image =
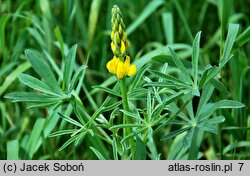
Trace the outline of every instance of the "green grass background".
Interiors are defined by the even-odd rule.
[[[87,63],[88,67],[84,79],[84,83],[80,90],[80,97],[87,108],[87,111],[91,114],[100,106],[107,96],[104,92],[99,92],[91,87],[100,84],[109,86],[116,80],[107,72],[106,64],[112,57],[110,46],[111,18],[111,7],[116,4],[120,6],[127,29],[127,33],[131,44],[130,55],[132,60],[139,66],[146,62],[151,62],[155,68],[162,68],[161,64],[152,61],[150,55],[146,60],[142,60],[148,53],[154,56],[155,51],[162,46],[180,43],[185,47],[191,47],[195,35],[198,31],[202,31],[201,42],[201,58],[198,63],[202,66],[209,64],[217,66],[224,45],[229,23],[240,23],[240,33],[246,32],[245,39],[238,44],[241,48],[235,47],[238,52],[221,71],[221,79],[228,91],[227,98],[239,101],[245,104],[245,108],[230,110],[221,110],[222,114],[226,117],[226,121],[222,124],[218,135],[205,133],[200,149],[203,153],[202,159],[250,159],[250,129],[249,91],[250,87],[249,70],[250,45],[249,26],[250,21],[249,0],[138,0],[134,1],[122,0],[37,0],[0,0],[0,159],[18,158],[23,159],[27,158],[27,150],[33,159],[97,159],[90,147],[87,139],[77,146],[70,145],[62,151],[58,151],[61,145],[66,141],[68,137],[52,138],[47,137],[49,132],[64,128],[66,129],[71,126],[56,118],[54,127],[47,131],[44,126],[48,123],[46,109],[34,109],[26,110],[26,103],[13,103],[2,97],[7,93],[15,91],[33,91],[18,81],[17,76],[23,72],[37,76],[25,57],[24,50],[30,48],[47,53],[48,60],[55,71],[55,75],[60,76],[58,69],[64,55],[72,45],[78,44],[76,63],[77,67]],[[162,142],[156,139],[157,148],[162,154],[161,159],[166,159],[170,156],[172,140]],[[180,50],[179,54],[183,60],[191,60],[190,50]],[[226,95],[215,92],[212,99],[217,100]],[[169,132],[174,126],[165,129]],[[42,132],[44,138],[39,137]]]

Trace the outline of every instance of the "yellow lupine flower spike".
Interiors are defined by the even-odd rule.
[[[112,17],[111,21],[112,25],[112,31],[110,36],[112,41],[111,44],[111,49],[114,55],[113,59],[108,62],[106,66],[109,72],[116,75],[118,79],[122,79],[126,76],[133,76],[136,72],[136,66],[134,65],[130,65],[130,58],[127,54],[130,44],[127,38],[127,36],[125,30],[125,25],[123,21],[121,12],[118,6],[114,5],[112,9]]]

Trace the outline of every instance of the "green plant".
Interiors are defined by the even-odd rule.
[[[108,79],[111,74],[105,74],[106,54],[97,48],[99,58],[96,55],[94,45],[102,36],[95,37],[95,30],[104,30],[96,27],[97,19],[95,15],[99,13],[101,1],[96,0],[91,3],[91,15],[88,30],[84,29],[85,24],[79,18],[83,15],[80,10],[73,11],[68,20],[67,36],[63,36],[61,29],[57,26],[54,31],[56,38],[55,46],[59,49],[61,59],[56,58],[58,54],[54,54],[49,37],[43,39],[42,30],[50,31],[45,21],[52,18],[50,11],[46,11],[42,28],[38,18],[16,15],[41,27],[29,27],[28,30],[39,43],[40,49],[26,49],[24,63],[10,74],[10,82],[6,81],[0,88],[0,96],[10,86],[17,76],[21,82],[30,88],[22,86],[18,92],[7,93],[4,97],[10,99],[14,102],[24,102],[28,104],[26,114],[35,117],[34,127],[27,134],[18,136],[6,143],[8,159],[58,158],[93,159],[198,159],[202,158],[215,159],[233,158],[238,148],[250,146],[247,141],[248,117],[247,111],[243,102],[247,105],[242,93],[248,68],[241,74],[240,69],[231,75],[236,83],[240,76],[239,90],[232,94],[231,87],[228,82],[228,67],[237,70],[238,60],[247,58],[243,53],[243,47],[249,40],[249,27],[241,34],[239,24],[228,22],[226,9],[221,9],[221,28],[205,43],[208,33],[199,31],[194,38],[179,0],[168,3],[161,1],[150,1],[142,11],[138,18],[129,25],[126,32],[119,8],[114,5],[112,23],[112,31],[105,32],[111,34],[113,58],[107,65],[108,71],[114,75]],[[156,30],[161,39],[166,38],[167,44],[163,46],[162,42],[148,42],[142,50],[138,52],[131,65],[129,55],[134,56],[135,50],[139,48],[140,33],[132,34],[157,8],[161,8],[159,13],[166,33],[160,31],[157,24],[151,30]],[[187,44],[177,43],[174,36],[172,12],[167,12],[163,9],[173,4],[184,26],[184,31],[188,37]],[[69,43],[77,43],[73,41],[69,42],[73,27],[70,21],[74,13],[78,13],[77,22],[79,27],[82,31],[81,35],[87,38],[86,43],[75,45],[68,49]],[[23,129],[27,126],[24,121],[20,121],[18,125],[12,125],[13,129],[5,132],[6,124],[0,128],[0,133],[4,134],[0,143],[17,128]],[[205,14],[209,2],[201,3]],[[8,52],[4,49],[3,57],[6,65]],[[95,74],[100,76],[105,81],[93,80]],[[36,73],[31,71],[26,74],[22,73],[32,66]],[[233,136],[225,139],[223,135],[224,131]],[[215,135],[219,142],[215,145],[212,140]],[[224,1],[220,1],[217,8],[222,8]],[[92,62],[97,62],[101,64],[93,68]],[[86,56],[82,56],[82,48],[86,49]],[[229,144],[224,148],[223,140],[227,140]],[[105,48],[109,42],[105,41],[101,47]],[[5,106],[0,104],[1,112],[4,112]],[[7,121],[11,124],[11,118],[6,114]],[[208,142],[213,147],[208,147],[202,142]],[[215,53],[212,46],[219,46]],[[17,110],[23,104],[16,104]],[[73,7],[78,8],[78,0]],[[131,49],[127,38],[131,39]],[[49,154],[38,155],[49,151]],[[227,27],[228,31],[225,40],[225,36]],[[15,66],[10,65],[7,70]],[[112,6],[109,2],[109,11]],[[189,45],[189,39],[193,44]],[[202,13],[200,18],[202,22]]]

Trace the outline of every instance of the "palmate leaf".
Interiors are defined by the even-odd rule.
[[[52,106],[57,104],[58,103],[63,103],[60,101],[53,101],[51,102],[44,102],[46,103],[42,102],[36,102],[35,104],[31,104],[27,106],[27,109],[37,108],[46,107],[52,107]]]
[[[192,67],[193,71],[194,85],[197,86],[198,78],[198,63],[200,51],[200,44],[201,32],[198,32],[195,37],[193,44],[192,59]]]
[[[84,126],[75,120],[67,116],[60,113],[57,114],[59,114],[61,118],[74,125],[82,128]]]
[[[203,123],[201,123],[197,125],[201,130],[209,132],[216,134],[217,134],[218,129],[218,125],[217,124],[213,124],[205,122]]]
[[[92,88],[100,89],[101,90],[115,96],[120,97],[121,97],[121,94],[120,93],[116,91],[103,86],[95,85],[97,86],[92,86]]]
[[[203,113],[199,116],[196,118],[203,120],[207,118],[214,113],[217,109],[234,108],[241,108],[245,106],[244,104],[237,101],[229,100],[222,100],[220,101],[219,101],[215,103],[207,109],[205,111],[201,111],[205,113]]]
[[[126,128],[139,127],[137,128],[141,127],[145,127],[144,126],[143,124],[118,124],[120,125],[115,125],[110,128],[109,130],[113,130],[117,129]]]
[[[186,84],[186,83],[179,79],[173,76],[165,74],[161,72],[153,70],[148,70],[149,72],[165,80],[170,82],[182,84]]]
[[[95,154],[98,158],[100,160],[106,160],[106,159],[96,148],[92,147],[89,148],[95,153]]]
[[[36,52],[34,51],[27,49],[29,50],[25,50],[25,54],[27,58],[31,64],[34,69],[45,82],[56,92],[60,94],[64,94],[63,93],[59,85],[52,72],[48,66]]]
[[[179,92],[174,95],[172,95],[167,99],[166,99],[155,108],[152,112],[152,118],[153,118],[157,119],[164,109],[168,105],[174,101],[178,99],[184,95],[182,92]]]
[[[75,129],[70,129],[68,130],[63,130],[57,131],[53,133],[50,134],[49,137],[54,137],[63,135],[72,134],[76,132],[77,131],[79,130]]]
[[[169,82],[151,82],[144,84],[145,87],[149,87],[147,86],[154,87],[159,87],[168,88],[172,88],[172,89],[177,87],[177,84],[176,84]]]
[[[185,132],[191,128],[192,127],[184,127],[186,128],[182,128],[178,130],[171,132],[168,134],[162,137],[160,140],[163,141],[167,140],[181,134]]]
[[[60,147],[59,151],[61,151],[73,142],[77,139],[78,135],[76,135],[74,136],[69,139]]]
[[[58,94],[49,86],[36,78],[26,74],[20,74],[18,77],[21,82],[34,89],[51,95],[60,96],[60,94]]]
[[[142,99],[146,97],[145,95],[147,94],[148,90],[149,89],[143,88],[138,88],[140,87],[136,88],[132,90],[131,89],[128,93],[128,99],[131,100],[136,100],[142,98]]]
[[[130,90],[133,90],[138,87],[139,84],[143,76],[143,75],[148,69],[151,65],[149,64],[144,66],[138,71],[138,72],[135,77],[131,85]]]
[[[129,117],[133,118],[141,122],[144,122],[144,118],[143,120],[138,114],[129,112],[125,110],[119,110]]]
[[[75,87],[77,82],[80,78],[82,76],[83,72],[87,67],[86,65],[83,65],[79,67],[72,78],[69,84],[69,86],[68,91],[71,92],[74,88]]]
[[[181,61],[175,52],[171,47],[168,47],[169,50],[172,56],[173,60],[178,68],[180,69],[181,73],[183,73],[183,75],[185,79],[185,80],[188,84],[192,85],[193,82],[191,78],[189,73],[185,67],[182,63]]]
[[[213,86],[223,94],[228,96],[229,94],[229,93],[226,88],[223,84],[224,83],[222,83],[216,78],[214,78],[210,81]]]
[[[14,92],[7,94],[3,97],[6,98],[12,99],[12,102],[19,102],[36,103],[50,103],[57,102],[61,100],[60,98],[55,96],[43,94],[38,94],[31,92]]]
[[[205,120],[205,121],[198,124],[197,126],[204,131],[206,131],[217,134],[218,126],[218,124],[223,122],[225,121],[225,117],[221,115],[222,116],[218,116],[208,120]]]
[[[173,142],[171,146],[168,159],[172,160],[176,159],[174,160],[182,159],[185,153],[186,153],[190,146],[192,137],[193,129],[193,128],[186,132],[184,133],[186,134],[181,134],[174,138]]]
[[[237,35],[239,29],[239,25],[237,24],[230,24],[229,27],[229,29],[225,43],[225,44],[222,56],[219,63],[219,66],[215,66],[209,69],[207,73],[206,77],[202,76],[202,84],[200,81],[199,85],[200,87],[207,83],[217,75],[221,70],[226,63],[231,59],[233,55],[231,55],[231,51]]]
[[[163,82],[151,82],[144,84],[145,87],[149,87],[147,86],[154,87],[159,87],[172,89],[172,90],[176,88],[176,89],[180,90],[185,89],[189,90],[193,88],[192,87],[186,84],[182,84],[176,83],[167,82],[161,81]]]
[[[196,118],[199,116],[202,111],[204,106],[206,105],[212,94],[214,90],[214,87],[210,84],[208,84],[204,86],[203,92],[200,98],[197,111],[196,114]]]

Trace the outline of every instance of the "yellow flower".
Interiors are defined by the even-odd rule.
[[[121,60],[119,63],[118,61],[116,76],[117,74],[118,79],[122,79],[125,75],[126,73],[126,69],[123,62]]]
[[[136,67],[133,63],[133,65],[131,65],[127,74],[129,76],[133,76],[136,72]]]
[[[126,59],[124,64],[126,71],[126,75],[129,76],[133,76],[136,72],[136,67],[133,63],[133,65],[130,65],[130,58],[127,54]]]
[[[136,66],[134,65],[130,65],[130,58],[127,54],[125,62],[122,62],[120,59],[118,62],[116,70],[116,74],[118,78],[118,79],[122,79],[125,76],[133,76],[136,72]]]
[[[111,21],[112,25],[112,31],[110,36],[112,41],[111,44],[111,49],[114,55],[113,59],[108,62],[106,66],[109,72],[116,75],[118,79],[122,79],[126,76],[133,76],[136,72],[136,66],[134,65],[130,65],[130,58],[127,54],[129,47],[130,49],[130,44],[127,38],[127,36],[125,30],[125,25],[123,21],[119,7],[115,5],[112,9],[112,17]]]
[[[114,55],[113,59],[108,62],[106,66],[109,72],[113,74],[116,74],[118,62],[121,61],[115,56]]]

